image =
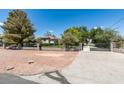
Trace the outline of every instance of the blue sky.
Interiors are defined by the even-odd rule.
[[[124,17],[124,10],[110,10],[92,9],[88,9],[90,10],[84,9],[77,10],[71,9],[72,10],[66,9],[67,10],[61,9],[42,9],[37,10],[35,9],[31,9],[27,10],[24,10],[28,15],[29,18],[34,25],[34,26],[36,30],[35,35],[38,36],[42,36],[47,31],[53,31],[54,34],[58,36],[63,33],[64,30],[72,26],[79,26],[83,25],[88,27],[90,29],[96,26],[103,26],[104,28],[109,27],[114,23],[120,19],[120,18]],[[0,22],[4,22],[8,16],[8,12],[12,10],[6,10],[0,9]],[[116,25],[112,27],[114,28],[119,27],[118,29],[120,33],[122,33],[124,36],[124,20],[123,20]],[[0,27],[0,34],[2,30]]]

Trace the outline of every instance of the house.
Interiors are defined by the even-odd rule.
[[[44,44],[55,44],[58,40],[58,38],[51,36],[45,36],[40,38],[42,38],[43,45]]]

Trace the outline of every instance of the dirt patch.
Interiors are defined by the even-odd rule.
[[[53,57],[60,57],[64,56],[64,53],[57,53],[59,54],[53,53],[45,53],[41,54],[42,53],[38,54],[34,54],[38,56],[42,56]]]
[[[6,50],[0,49],[0,73],[5,73],[20,74],[27,75],[31,74],[35,74],[39,73],[44,72],[55,70],[59,70],[69,65],[70,64],[71,64],[75,57],[78,53],[79,52],[72,52],[56,51],[44,51],[28,50]],[[10,67],[12,66],[15,68],[8,70],[6,70],[6,67]],[[29,61],[34,61],[32,62]],[[32,64],[29,64],[30,63]]]

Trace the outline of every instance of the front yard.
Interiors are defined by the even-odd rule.
[[[28,75],[36,74],[40,73],[45,72],[56,70],[60,70],[66,66],[69,66],[67,65],[71,64],[75,57],[78,53],[79,52],[73,52],[57,51],[45,51],[29,50],[8,50],[0,49],[0,73],[9,73],[13,74]]]

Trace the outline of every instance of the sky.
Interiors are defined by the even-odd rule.
[[[86,26],[90,29],[97,26],[100,26],[104,28],[110,27],[111,25],[115,23],[120,19],[124,17],[124,10],[117,10],[114,9],[112,10],[91,9],[28,9],[23,10],[27,13],[28,17],[34,25],[34,27],[36,30],[35,35],[38,36],[43,36],[45,32],[50,31],[54,34],[59,37],[67,28],[74,26]],[[12,10],[6,9],[0,9],[0,24],[4,22],[8,16],[8,13]],[[113,28],[118,28],[115,30],[118,30],[123,36],[124,34],[124,20],[122,20],[112,27]],[[0,29],[0,33],[2,33],[3,29],[1,27]]]

